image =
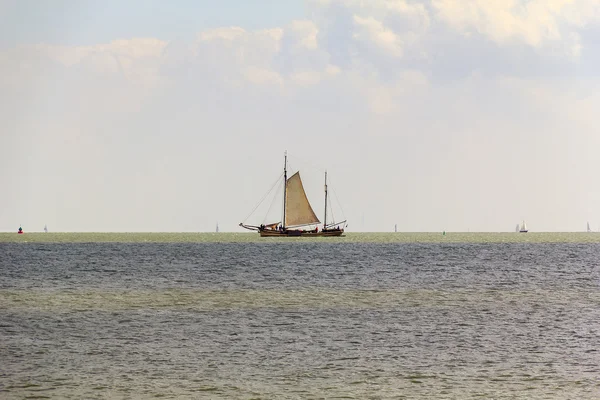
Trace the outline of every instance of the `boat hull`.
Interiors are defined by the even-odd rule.
[[[343,236],[344,232],[343,230],[331,230],[318,232],[312,231],[289,230],[285,231],[271,230],[260,230],[259,233],[261,237],[338,237]]]
[[[519,233],[526,233],[529,231],[527,230],[520,230]]]

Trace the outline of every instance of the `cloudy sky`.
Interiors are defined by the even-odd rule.
[[[524,218],[532,231],[582,231],[588,221],[594,230],[600,228],[600,0],[259,0],[181,1],[0,0],[0,231],[15,231],[21,223],[26,231],[40,231],[46,223],[51,231],[213,231],[217,220],[222,231],[235,231],[281,172],[284,150],[289,151],[291,167],[300,169],[318,215],[322,215],[322,173],[326,168],[350,231],[392,231],[395,223],[400,231],[510,231]],[[262,222],[260,215],[247,222]]]

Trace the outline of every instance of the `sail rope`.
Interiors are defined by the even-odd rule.
[[[258,203],[250,213],[243,221],[246,222],[254,213],[257,209],[273,190],[279,182],[283,175],[284,174],[280,174],[269,190]]]
[[[333,210],[333,207],[331,203],[331,196],[328,196],[329,213],[331,214],[331,220],[335,222],[335,218]],[[329,187],[328,190],[329,192]],[[333,189],[332,190],[333,192]]]
[[[339,207],[342,214],[342,219],[346,220],[345,214],[342,207],[336,192],[334,188],[332,187],[331,190],[333,193],[337,203],[338,203],[338,207]],[[332,218],[335,222],[335,219],[333,219],[333,207],[331,210],[332,216]],[[329,181],[331,182],[332,181],[329,177]],[[332,186],[335,186],[333,183],[332,184]],[[328,184],[328,188],[329,190],[329,186]],[[330,205],[331,207],[331,203],[330,201]]]
[[[282,190],[282,186],[278,186],[278,189],[273,198],[270,205],[268,210],[263,220],[263,224],[267,223],[267,219],[274,204],[276,199],[278,199],[279,192]]]

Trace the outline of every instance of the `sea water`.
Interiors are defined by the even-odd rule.
[[[600,399],[600,234],[451,234],[349,234],[344,238],[258,238],[256,234],[10,234],[0,234],[0,398],[195,398],[218,399],[314,399],[321,398],[392,399],[471,398]]]

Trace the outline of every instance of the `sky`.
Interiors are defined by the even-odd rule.
[[[584,231],[588,221],[593,230],[600,230],[600,133],[597,116],[600,105],[600,0],[286,0],[158,1],[0,0],[0,231],[41,231],[46,224],[50,231],[138,231],[193,232],[214,231],[217,221],[221,231],[242,231],[239,222],[262,223],[264,215],[247,216],[282,172],[284,150],[289,152],[291,170],[299,169],[317,215],[323,216],[323,173],[327,169],[339,216],[348,219],[348,231],[406,231],[511,231],[524,219],[531,231]]]

